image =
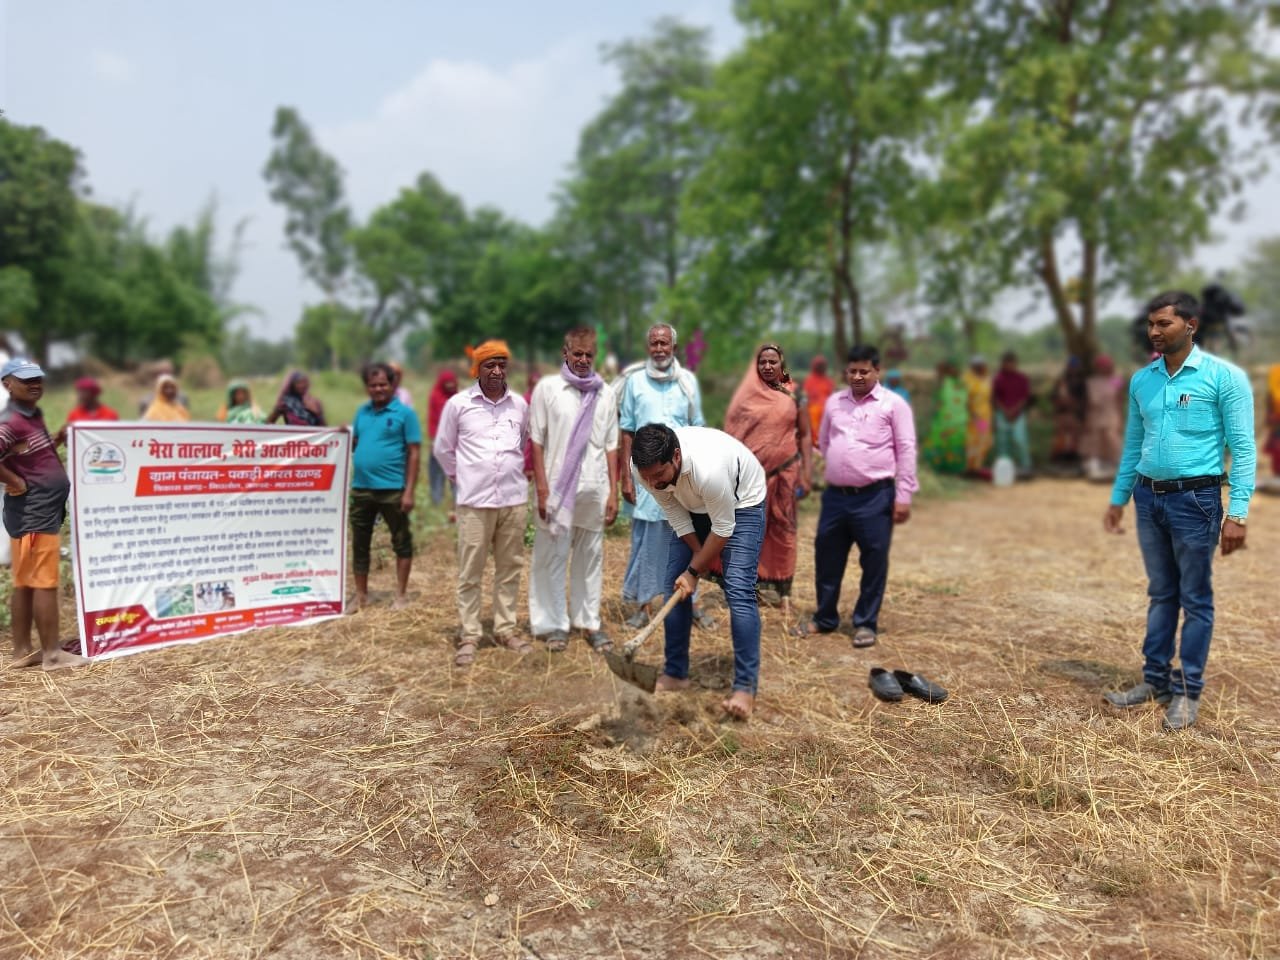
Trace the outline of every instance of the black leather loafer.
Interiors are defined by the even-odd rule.
[[[893,674],[884,668],[874,667],[870,669],[869,686],[873,693],[877,698],[887,702],[900,702],[903,697],[903,688]]]
[[[940,703],[946,700],[949,695],[947,690],[930,681],[925,677],[902,670],[894,670],[893,675],[901,689],[906,693],[930,703]]]

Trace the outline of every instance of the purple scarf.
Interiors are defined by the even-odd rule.
[[[593,371],[589,377],[580,377],[574,374],[566,361],[562,366],[560,373],[564,380],[583,394],[582,403],[570,433],[561,470],[552,491],[547,510],[548,524],[551,534],[557,537],[571,530],[579,476],[593,425],[594,413],[604,382],[601,376]]]

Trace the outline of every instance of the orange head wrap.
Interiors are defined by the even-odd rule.
[[[466,352],[471,361],[471,376],[474,380],[479,378],[481,365],[488,360],[500,357],[510,359],[511,355],[510,349],[504,340],[487,340],[475,348],[467,347]]]

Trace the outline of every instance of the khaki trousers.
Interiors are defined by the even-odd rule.
[[[458,578],[457,599],[461,642],[478,643],[482,636],[481,615],[482,582],[488,557],[492,551],[495,567],[493,609],[495,638],[514,634],[517,628],[516,611],[521,574],[524,564],[524,541],[526,504],[503,508],[475,508],[458,505],[456,511],[458,534]]]

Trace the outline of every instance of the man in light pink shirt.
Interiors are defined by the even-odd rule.
[[[917,490],[915,429],[911,407],[899,396],[879,384],[879,352],[872,346],[855,346],[849,353],[844,377],[849,388],[833,394],[826,403],[821,420],[818,443],[826,463],[826,482],[815,544],[815,576],[818,607],[812,619],[795,628],[798,636],[832,632],[841,624],[838,607],[843,577],[852,545],[858,545],[861,576],[859,597],[852,615],[854,647],[869,647],[876,642],[878,619],[886,584],[893,526],[908,521],[912,494]]]
[[[517,630],[516,607],[524,558],[524,536],[528,487],[524,471],[524,445],[528,435],[528,406],[521,396],[508,390],[506,376],[511,353],[503,341],[487,341],[472,352],[474,386],[451,397],[443,409],[432,453],[455,488],[458,535],[458,582],[457,600],[460,624],[454,663],[461,668],[473,663],[476,647],[483,634],[480,617],[482,582],[488,556],[493,553],[495,570],[493,607],[495,643],[521,655],[529,652],[533,645]]]

